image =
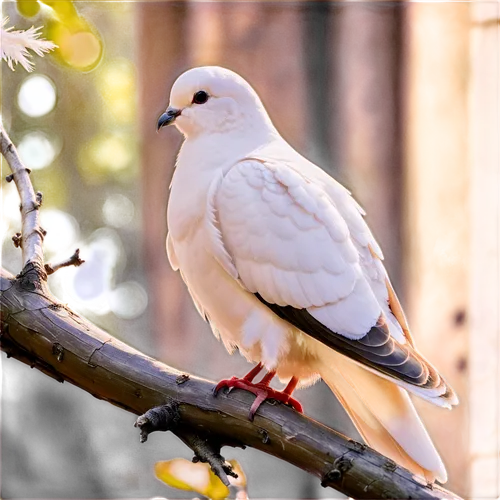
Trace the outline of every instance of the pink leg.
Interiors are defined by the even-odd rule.
[[[270,383],[276,374],[275,370],[268,372],[257,385],[261,386],[265,386],[265,387],[269,386]]]
[[[255,367],[246,374],[243,378],[245,380],[252,382],[255,377],[262,371],[263,367],[262,363],[258,363]]]
[[[285,389],[282,391],[284,395],[285,394],[291,396],[297,385],[299,380],[295,377],[292,377],[289,382]]]
[[[295,399],[291,397],[291,396],[297,385],[299,381],[299,379],[295,377],[292,377],[286,387],[282,392],[283,398],[283,402],[290,405],[298,411],[298,412],[303,413],[303,408],[301,404]]]

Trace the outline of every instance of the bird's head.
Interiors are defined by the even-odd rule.
[[[157,129],[174,123],[181,132],[188,137],[197,135],[201,133],[225,133],[235,130],[242,130],[248,132],[249,127],[273,127],[257,94],[243,78],[234,72],[227,69],[215,66],[207,66],[190,69],[178,77],[171,90],[169,106],[165,112],[158,118]]]

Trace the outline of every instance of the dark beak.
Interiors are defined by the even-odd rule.
[[[159,131],[162,127],[167,126],[173,123],[174,123],[175,119],[181,114],[182,110],[174,109],[176,108],[169,107],[159,118],[157,124],[157,131]]]

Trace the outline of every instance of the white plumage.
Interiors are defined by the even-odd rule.
[[[231,71],[216,67],[204,67],[191,70],[181,75],[172,88],[170,106],[159,122],[158,127],[174,122],[186,137],[178,158],[169,201],[167,251],[172,268],[179,269],[200,314],[206,318],[230,352],[236,347],[250,361],[263,363],[268,370],[275,370],[282,381],[298,376],[301,385],[307,385],[322,377],[339,399],[368,444],[408,469],[431,480],[446,481],[446,471],[405,390],[446,408],[457,403],[456,396],[436,370],[415,350],[404,315],[383,266],[381,250],[363,219],[364,212],[346,189],[323,171],[297,153],[277,132],[256,93],[243,79]]]

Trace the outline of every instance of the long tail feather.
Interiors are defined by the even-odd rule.
[[[364,440],[373,448],[405,468],[431,482],[436,479],[443,483],[447,481],[447,474],[443,463],[420,419],[406,391],[393,383],[366,370],[350,360],[330,350],[325,354],[319,370],[323,379],[341,402]]]

